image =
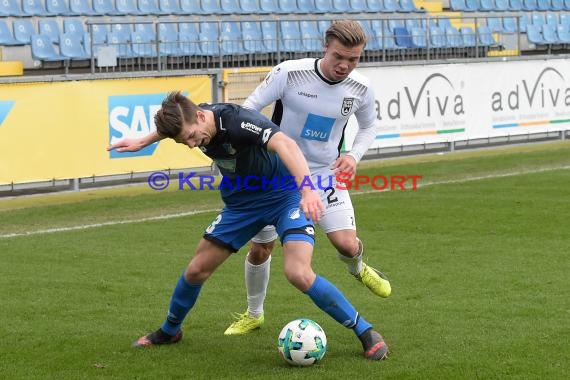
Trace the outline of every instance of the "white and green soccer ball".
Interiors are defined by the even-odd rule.
[[[298,366],[308,366],[317,363],[322,359],[326,352],[327,340],[324,330],[315,322],[309,319],[302,318],[290,322],[284,326],[279,335],[278,340],[278,349],[284,360],[290,364]]]

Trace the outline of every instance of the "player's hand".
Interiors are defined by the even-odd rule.
[[[325,209],[319,194],[315,190],[309,189],[301,189],[301,199],[300,206],[306,217],[311,219],[314,223],[318,223]]]
[[[335,175],[339,173],[346,173],[350,176],[350,180],[354,179],[356,172],[357,164],[355,158],[349,155],[344,155],[337,158],[334,163],[332,167],[333,172]]]
[[[145,147],[145,146],[141,141],[141,139],[123,139],[113,144],[111,144],[107,147],[107,151],[115,150],[118,152],[136,152]]]

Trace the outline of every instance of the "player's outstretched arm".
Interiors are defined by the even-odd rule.
[[[267,146],[268,150],[276,152],[289,171],[295,178],[297,185],[300,189],[302,199],[300,205],[302,210],[306,216],[312,219],[316,224],[324,211],[324,206],[318,193],[314,190],[314,186],[309,185],[305,181],[311,178],[308,165],[301,151],[296,142],[281,132],[277,132],[269,140]]]
[[[119,141],[115,143],[111,144],[107,147],[107,151],[115,150],[118,152],[135,152],[140,150],[151,144],[164,139],[155,131],[143,137],[134,139],[127,138]]]

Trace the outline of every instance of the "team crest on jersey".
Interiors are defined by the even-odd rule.
[[[293,220],[298,219],[299,219],[301,215],[300,213],[300,209],[298,208],[293,208],[295,209],[291,209],[288,214],[288,217]]]
[[[344,98],[343,101],[341,109],[341,113],[344,117],[345,116],[349,115],[352,109],[354,101],[354,98]]]

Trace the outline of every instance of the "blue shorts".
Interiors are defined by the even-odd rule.
[[[206,229],[203,238],[227,248],[232,252],[236,252],[263,228],[267,225],[274,225],[282,243],[289,241],[306,241],[314,245],[314,226],[311,220],[307,218],[299,207],[300,193],[290,190],[287,197],[256,207],[257,202],[253,201],[245,208],[239,208],[228,206],[224,207],[221,212]]]

